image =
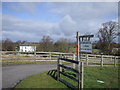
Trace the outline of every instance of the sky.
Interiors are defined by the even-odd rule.
[[[117,21],[118,17],[118,3],[116,2],[2,2],[2,14],[0,14],[2,17],[2,39],[6,39],[8,38],[12,40],[12,41],[16,41],[21,40],[33,42],[39,42],[42,38],[44,36],[49,36],[54,40],[52,41],[56,41],[62,38],[66,38],[70,40],[71,41],[76,41],[76,32],[79,31],[81,35],[89,34],[93,34],[95,35],[93,39],[94,40],[98,40],[98,37],[97,39],[96,35],[98,31],[101,26],[101,24],[110,21]]]

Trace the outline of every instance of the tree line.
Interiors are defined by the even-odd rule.
[[[73,41],[73,43],[68,40],[69,39],[62,38],[59,40],[55,42],[53,42],[53,39],[49,36],[43,36],[41,40],[39,41],[41,42],[30,42],[30,43],[32,46],[36,46],[36,50],[38,51],[53,52],[53,51],[58,52],[66,52],[64,53],[73,52],[69,49],[74,48],[75,48],[75,44]],[[5,39],[7,40],[2,40],[2,51],[15,51],[19,45],[23,44],[24,43],[28,41],[20,41],[14,42],[9,39]]]
[[[117,36],[119,39],[120,33],[118,30],[118,24],[117,22],[109,21],[110,22],[106,22],[102,24],[101,28],[98,29],[97,36],[99,39],[99,40],[93,43],[93,49],[98,49],[102,52],[100,53],[107,54],[114,54],[119,55],[120,51],[120,50],[118,50],[117,49],[119,49],[120,46],[120,42],[116,43],[114,41]],[[37,47],[37,51],[44,51],[49,52],[53,51],[58,52],[67,52],[65,53],[71,52],[75,53],[75,42],[71,42],[70,40],[63,38],[62,38],[55,42],[53,42],[53,39],[49,36],[43,36],[41,40],[39,42],[35,43],[31,43],[31,44],[36,46]],[[2,50],[5,51],[15,51],[17,46],[18,46],[23,43],[27,41],[20,41],[14,42],[9,39],[5,39],[7,40],[2,40]],[[113,49],[116,48],[116,49],[117,50]]]

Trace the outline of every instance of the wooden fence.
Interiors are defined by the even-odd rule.
[[[27,58],[30,59],[30,56],[33,61],[34,59],[37,60],[43,60],[41,59],[46,60],[56,60],[56,62],[60,54],[61,55],[65,55],[65,57],[72,59],[73,59],[73,53],[68,53],[54,52],[40,52],[30,53],[26,53],[11,51],[5,51],[1,52],[1,53],[3,57],[6,56],[9,58],[4,58],[2,59],[12,59],[13,56],[15,60],[15,56],[16,58],[21,57],[23,57],[21,58],[26,57],[27,60]],[[12,57],[10,58],[8,57]]]
[[[62,57],[58,58],[57,71],[58,75],[57,76],[58,81],[60,81],[65,84],[69,87],[73,89],[76,88],[80,88],[78,89],[83,88],[83,62],[80,63],[80,61],[70,60],[72,59],[60,58]],[[78,86],[77,84],[77,87],[70,83],[68,82],[70,81],[67,81],[61,78],[61,74],[62,75],[68,78],[73,80],[73,81],[77,82]],[[60,62],[63,61],[64,61],[72,63],[77,64],[77,69],[75,68],[69,67],[71,66],[67,66],[64,64]],[[63,69],[66,69],[64,70],[75,72],[77,76],[77,79],[76,77],[72,77],[71,75],[65,73]]]
[[[59,55],[63,55],[66,57],[64,58],[70,59],[74,59],[74,61],[76,57],[74,53],[69,53],[53,52],[41,52],[29,53],[25,54],[27,53],[23,53],[12,51],[2,51],[1,53],[3,57],[4,55],[9,57],[3,58],[1,59],[3,60],[7,60],[8,62],[10,58],[11,61],[13,57],[14,61],[16,57],[17,60],[19,55],[20,56],[24,59],[23,57],[25,56],[25,60],[24,61],[28,59],[29,60],[33,60],[37,61],[42,60],[47,60],[45,61],[50,60],[56,60],[56,62],[59,56]],[[105,66],[106,65],[114,65],[115,67],[119,65],[117,64],[120,64],[119,62],[120,56],[103,55],[85,54],[81,54],[80,59],[84,62],[86,66],[93,65]],[[26,57],[27,56],[29,57]]]
[[[81,60],[85,62],[86,64],[86,66],[91,65],[98,65],[102,66],[107,65],[114,65],[115,67],[119,65],[120,63],[119,62],[120,56],[116,56],[104,55],[100,55],[86,54],[81,54]]]

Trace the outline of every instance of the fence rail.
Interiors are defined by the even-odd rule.
[[[70,59],[75,59],[76,57],[74,53],[69,53],[53,52],[38,52],[27,54],[14,51],[1,51],[2,57],[2,61],[9,61],[9,62],[16,59],[18,62],[20,58],[21,59],[26,59],[22,61],[29,60],[33,60],[37,62],[38,61],[43,60],[47,60],[45,61],[52,60],[50,61],[55,60],[56,60],[56,62],[59,56],[60,55],[64,55],[65,58]],[[80,57],[82,61],[85,61],[83,62],[87,65],[85,66],[93,65],[97,65],[101,66],[108,65],[114,65],[115,67],[119,65],[117,64],[120,64],[119,62],[120,56],[105,55],[101,55],[87,54],[81,54],[81,55]]]
[[[86,54],[82,54],[81,57],[81,59],[85,62],[87,66],[93,64],[94,65],[95,64],[99,64],[100,66],[109,65],[114,65],[115,67],[119,64],[120,64],[119,62],[120,56],[116,56],[104,55],[100,55]]]

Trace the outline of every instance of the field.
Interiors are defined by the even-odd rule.
[[[118,76],[118,68],[116,67],[85,67],[84,70],[84,88],[116,88],[120,88],[120,87],[118,87],[118,81],[120,78]],[[40,73],[29,77],[25,79],[17,86],[15,87],[18,88],[68,88],[67,86],[60,82],[56,80],[56,76],[55,78],[56,74],[54,72],[52,75],[52,73],[48,75],[48,72],[43,72],[45,73]],[[71,83],[75,85],[75,83],[71,81]],[[64,79],[69,80],[67,79],[63,77]]]

